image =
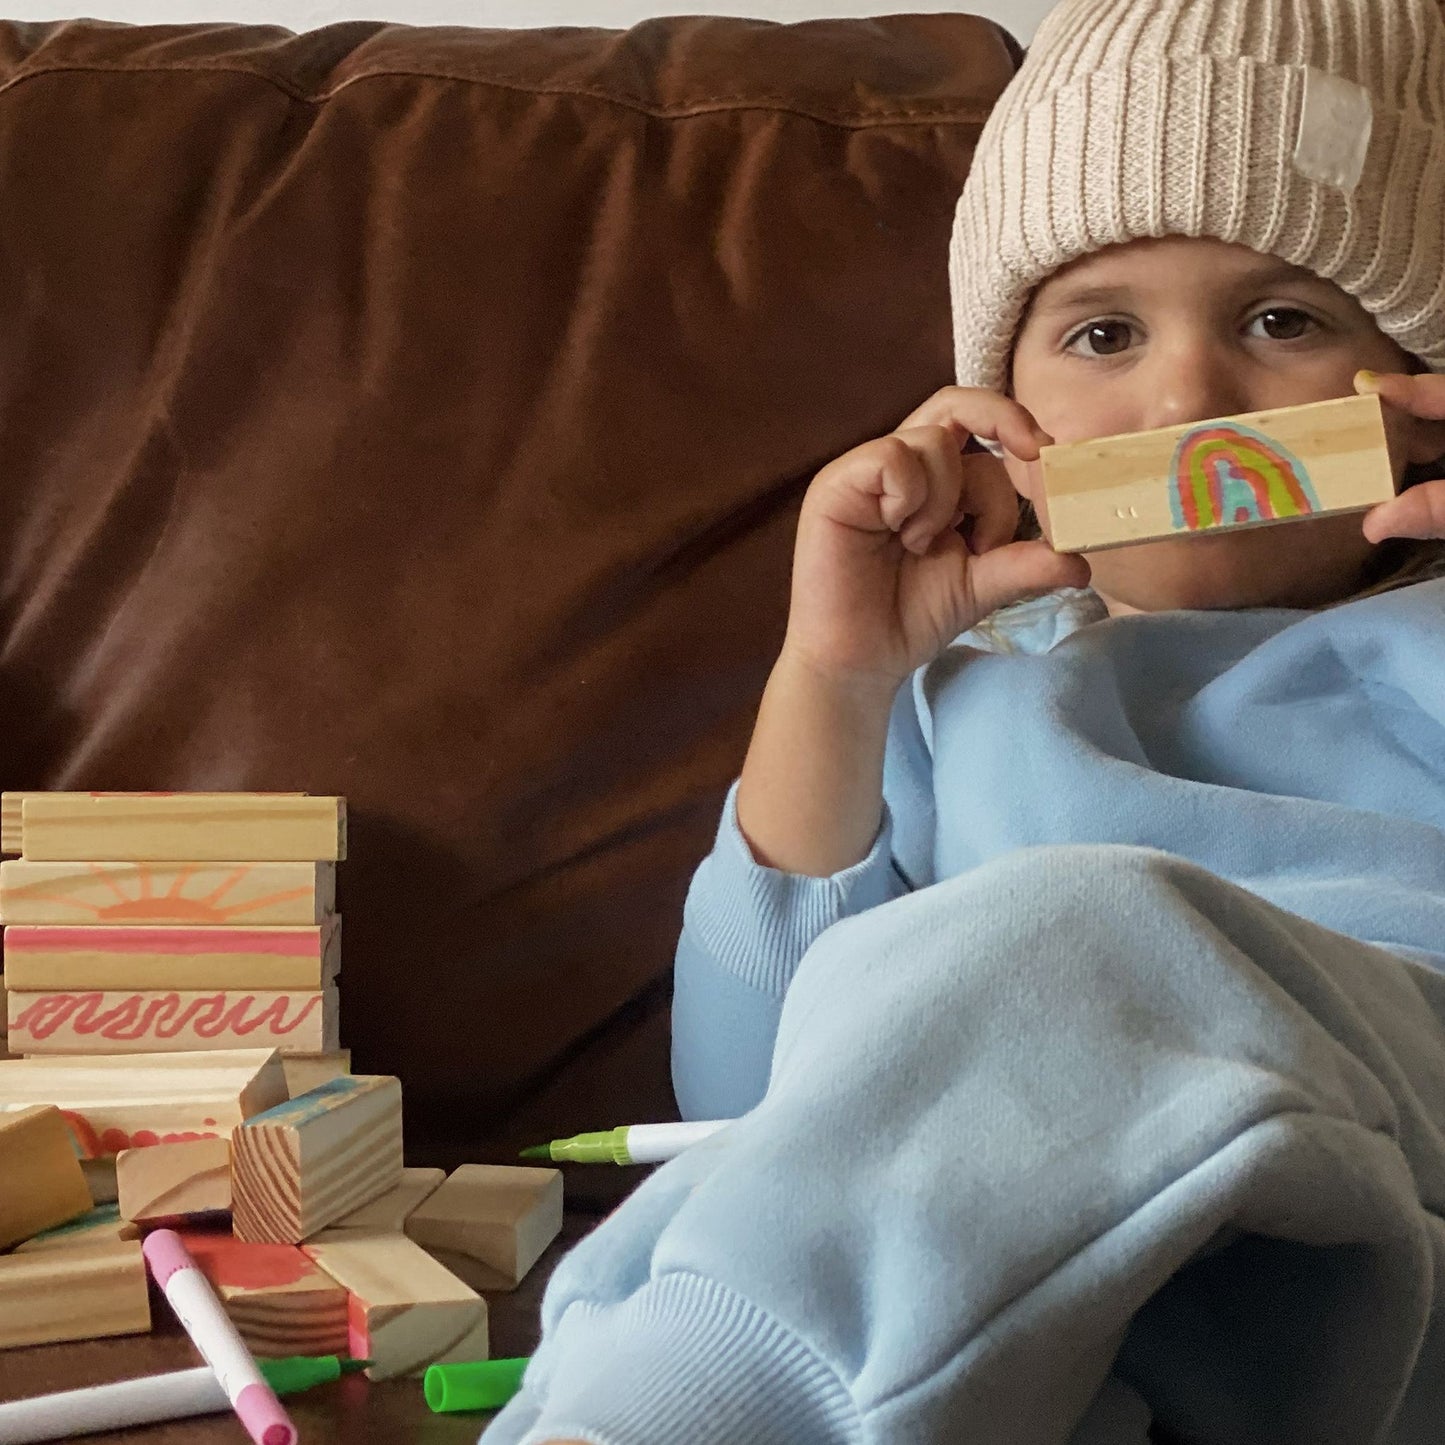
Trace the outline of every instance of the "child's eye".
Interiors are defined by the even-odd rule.
[[[1065,350],[1087,356],[1100,357],[1118,355],[1128,348],[1132,334],[1132,329],[1128,322],[1113,320],[1091,322],[1070,336],[1065,343]],[[1087,349],[1081,349],[1081,343],[1087,343]]]
[[[1271,307],[1254,318],[1251,324],[1251,334],[1257,334],[1252,329],[1262,324],[1264,328],[1263,334],[1266,339],[1283,341],[1300,339],[1318,325],[1311,316],[1299,309],[1288,307]]]

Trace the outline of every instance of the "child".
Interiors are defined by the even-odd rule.
[[[960,384],[817,475],[800,516],[789,624],[743,771],[689,898],[675,981],[675,1082],[686,1115],[743,1118],[657,1172],[557,1270],[525,1390],[486,1432],[487,1445],[811,1445],[832,1442],[1355,1444],[1439,1440],[1445,1397],[1445,580],[1435,580],[1445,535],[1445,482],[1420,479],[1445,440],[1445,19],[1436,0],[1065,0],[991,119],[958,211],[951,266]],[[1016,492],[1038,504],[1038,446],[1349,395],[1358,373],[1384,396],[1400,450],[1402,495],[1373,512],[1070,557],[1015,535]]]

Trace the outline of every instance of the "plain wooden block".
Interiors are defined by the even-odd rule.
[[[118,1203],[100,1203],[83,1215],[32,1237],[15,1247],[15,1254],[54,1249],[63,1249],[139,1239],[141,1231],[138,1225],[121,1218]]]
[[[6,791],[0,794],[0,854],[18,855],[22,848],[23,806],[25,799],[33,796],[134,797],[138,794],[102,792],[74,794],[59,794],[51,792]],[[214,794],[192,793],[187,797],[232,797],[236,794]],[[303,793],[266,794],[265,796],[304,797]]]
[[[446,1177],[444,1169],[413,1167],[403,1169],[402,1179],[395,1187],[366,1204],[334,1221],[331,1229],[357,1229],[372,1233],[398,1233],[403,1231],[407,1219],[442,1183]]]
[[[344,1355],[349,1345],[348,1298],[346,1291],[294,1245],[240,1242],[227,1232],[180,1229],[179,1233],[196,1263],[215,1290],[233,1324],[254,1353],[265,1357]]]
[[[351,1074],[351,1052],[348,1048],[311,1054],[287,1052],[281,1057],[290,1097],[294,1097],[307,1092],[334,1078]]]
[[[21,851],[25,859],[43,861],[339,861],[345,858],[346,814],[344,798],[289,794],[215,793],[84,794],[86,793],[26,793],[21,806]]]
[[[238,927],[65,925],[11,925],[4,930],[7,987],[13,992],[156,990],[319,990],[333,982],[339,969],[341,938],[340,918],[333,916],[320,925]]]
[[[0,1062],[0,1114],[39,1103],[53,1103],[62,1110],[83,1159],[101,1159],[129,1148],[199,1137],[228,1136],[242,1120],[267,1110],[288,1097],[280,1055],[273,1049],[245,1049],[228,1051],[48,1058]]]
[[[403,1178],[401,1084],[392,1076],[342,1076],[249,1120],[233,1133],[233,1228],[237,1237],[246,1241],[299,1243],[338,1218],[393,1188]]]
[[[248,862],[110,861],[44,862],[15,859],[0,863],[0,923],[19,925],[183,925],[211,927],[319,925],[335,912],[335,864],[314,862]]]
[[[1305,517],[1362,511],[1395,496],[1395,474],[1379,396],[1359,396],[1042,449],[1041,460],[1051,543],[1057,552],[1081,552],[1224,529],[1279,523]]]
[[[96,1158],[81,1158],[80,1164],[93,1200],[96,1205],[111,1204],[118,1202],[118,1185],[116,1177],[115,1155],[107,1155]]]
[[[484,1360],[489,1356],[487,1308],[483,1299],[403,1235],[329,1229],[301,1248],[350,1293],[350,1354],[374,1361],[366,1374],[373,1380],[419,1372],[429,1364]]]
[[[139,1333],[151,1329],[146,1269],[139,1241],[108,1242],[65,1249],[19,1253],[0,1257],[0,1348]]]
[[[563,1184],[560,1170],[517,1166],[467,1165],[459,1167],[406,1221],[405,1233],[475,1289],[514,1289],[560,1231],[563,1223]]]
[[[51,1054],[95,1054],[168,1051],[234,1050],[248,1045],[311,1053],[334,1049],[339,1031],[339,996],[334,985],[318,990],[241,990],[179,991],[157,990],[56,990],[41,992],[8,992],[10,1048],[29,1057]]]
[[[47,1103],[0,1115],[0,1250],[89,1211],[93,1204],[68,1127],[59,1109]]]
[[[189,1216],[229,1212],[232,1201],[229,1139],[217,1137],[156,1145],[122,1151],[116,1159],[119,1210],[125,1220],[150,1224],[173,1223]]]

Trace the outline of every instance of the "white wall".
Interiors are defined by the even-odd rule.
[[[622,27],[652,16],[683,14],[747,15],[785,21],[834,16],[866,16],[875,14],[969,10],[1000,20],[1025,44],[1054,0],[893,0],[746,0],[519,0],[87,0],[26,0],[6,10],[10,15],[40,20],[82,16],[139,23],[164,23],[217,20],[280,24],[297,31],[348,19],[386,19],[408,24],[519,27],[550,25],[594,25]]]

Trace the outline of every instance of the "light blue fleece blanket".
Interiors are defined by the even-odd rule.
[[[1445,1435],[1445,582],[1310,615],[1276,612],[1123,618],[1081,628],[1043,656],[950,652],[900,697],[889,759],[889,816],[871,857],[834,880],[793,879],[755,866],[728,815],[693,890],[679,963],[675,1074],[687,1110],[702,1117],[748,1108],[746,1117],[659,1171],[561,1264],[546,1294],[543,1341],[519,1396],[485,1435],[487,1445],[574,1438],[606,1445],[903,1445],[1141,1445],[1150,1415],[1201,1445],[1425,1445]]]

